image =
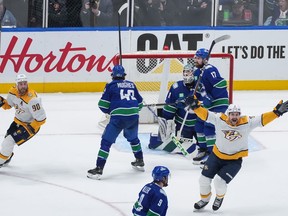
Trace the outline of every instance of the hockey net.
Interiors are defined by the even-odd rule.
[[[193,61],[194,53],[190,52],[163,51],[161,52],[151,51],[147,52],[127,53],[122,55],[120,61],[120,56],[116,57],[119,64],[121,60],[127,74],[126,80],[127,79],[134,82],[143,98],[145,104],[151,104],[164,103],[168,91],[171,85],[175,82],[183,79],[182,70],[183,72],[183,66]],[[222,77],[228,81],[229,100],[232,104],[233,96],[233,75],[234,59],[232,55],[222,53],[220,54],[211,54],[209,61],[209,63],[217,67]],[[156,108],[149,106],[150,110],[142,109],[140,116],[140,123],[151,123],[155,122],[155,115],[150,109],[153,108],[155,112]]]

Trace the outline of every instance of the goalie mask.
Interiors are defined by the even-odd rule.
[[[185,85],[190,84],[192,84],[194,80],[194,71],[193,67],[195,67],[191,64],[188,64],[184,66],[183,71],[183,81]]]

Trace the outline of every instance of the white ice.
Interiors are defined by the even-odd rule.
[[[210,203],[202,213],[193,212],[193,203],[199,200],[198,180],[200,175],[201,169],[188,160],[178,155],[160,154],[153,154],[145,150],[146,172],[137,172],[132,169],[130,163],[133,159],[132,153],[127,151],[120,151],[112,146],[102,180],[91,180],[86,177],[87,170],[95,167],[95,163],[100,143],[102,130],[97,126],[102,115],[97,106],[100,95],[99,93],[88,93],[68,94],[56,93],[54,94],[40,94],[47,113],[47,122],[41,129],[40,133],[23,145],[14,149],[15,155],[9,166],[0,169],[0,208],[1,216],[29,215],[34,216],[94,216],[98,215],[115,216],[121,215],[126,216],[131,215],[131,209],[143,185],[151,181],[151,170],[157,165],[164,165],[170,168],[172,175],[168,186],[166,190],[169,202],[168,216],[213,215]],[[287,158],[288,146],[288,114],[262,128],[257,128],[251,133],[252,137],[264,146],[263,150],[250,152],[249,157],[244,158],[242,168],[237,176],[230,184],[222,206],[216,215],[235,216],[241,215],[256,216],[280,216],[287,215],[288,203],[288,189],[287,185],[288,179]],[[256,115],[271,110],[277,104],[280,99],[288,100],[288,91],[239,91],[234,93],[234,102],[241,106],[243,114]],[[1,109],[0,134],[2,139],[14,116],[14,110],[5,111]],[[140,125],[140,134],[146,134],[153,131],[156,126],[146,125]],[[146,140],[143,145],[144,150],[147,145]],[[126,142],[122,138],[120,142]]]

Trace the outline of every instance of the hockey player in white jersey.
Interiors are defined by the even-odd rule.
[[[228,183],[234,178],[241,168],[242,162],[242,158],[248,156],[248,137],[250,132],[257,127],[262,127],[279,117],[288,111],[288,101],[284,102],[281,100],[276,106],[273,111],[267,112],[255,117],[249,116],[241,116],[241,110],[239,106],[232,104],[227,109],[226,114],[222,113],[214,113],[200,106],[198,99],[194,96],[189,96],[186,100],[186,104],[194,111],[199,118],[215,125],[216,133],[216,143],[213,148],[212,152],[205,163],[199,180],[201,200],[194,204],[194,208],[198,210],[202,209],[208,204],[212,194],[211,191],[211,183],[213,178],[216,192],[216,196],[212,208],[215,211],[219,209],[223,201],[227,188]]]
[[[13,151],[15,145],[20,146],[28,140],[32,138],[40,129],[41,125],[45,123],[46,119],[46,115],[42,105],[41,100],[33,89],[28,88],[28,81],[26,75],[22,74],[18,74],[16,78],[16,85],[12,87],[9,91],[6,99],[0,96],[0,106],[5,110],[15,107],[15,115],[14,120],[7,131],[1,146],[0,153],[0,167],[9,163],[14,154]]]

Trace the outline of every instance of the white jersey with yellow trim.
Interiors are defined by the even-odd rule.
[[[30,123],[34,121],[35,120],[41,125],[42,121],[44,123],[46,119],[46,114],[44,110],[40,99],[35,91],[31,89],[28,89],[28,91],[24,96],[20,96],[15,86],[10,89],[6,100],[9,106],[3,107],[5,109],[13,107],[15,108],[15,120],[16,122],[21,124],[21,122],[26,123]]]
[[[215,125],[216,135],[216,143],[213,148],[213,152],[220,158],[226,160],[234,160],[238,159],[242,157],[248,156],[248,138],[249,134],[254,128],[258,127],[262,127],[264,126],[273,120],[277,118],[276,114],[272,112],[268,112],[263,114],[259,116],[242,116],[235,127],[231,125],[228,120],[228,116],[222,113],[215,113],[208,111],[206,121],[211,123]]]

